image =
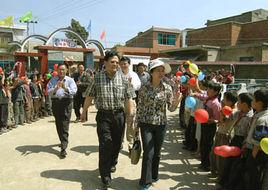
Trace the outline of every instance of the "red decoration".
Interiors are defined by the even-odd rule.
[[[180,71],[177,71],[176,73],[176,77],[178,77],[179,75],[179,77],[183,75],[184,74]]]
[[[209,117],[209,116],[208,112],[204,109],[197,109],[194,114],[195,118],[196,121],[200,123],[206,123],[208,121]]]
[[[58,72],[57,71],[53,71],[52,76],[54,77],[58,76]]]
[[[231,115],[233,110],[232,109],[232,108],[228,106],[224,106],[222,109],[223,114],[226,116],[227,116]]]
[[[58,64],[54,64],[54,71],[57,71],[58,69]]]
[[[2,67],[0,67],[0,73],[4,72],[3,71]]]
[[[224,157],[236,157],[240,155],[241,153],[241,149],[238,147],[234,146],[222,145],[223,146],[218,146],[214,148],[214,153],[219,156]]]
[[[193,77],[189,79],[188,83],[192,86],[196,86],[196,79],[197,78]]]

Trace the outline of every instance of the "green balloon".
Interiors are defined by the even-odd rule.
[[[48,79],[52,78],[52,76],[49,72],[46,76],[47,76],[47,80]]]

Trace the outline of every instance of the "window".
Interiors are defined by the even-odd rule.
[[[175,45],[176,43],[176,35],[174,34],[168,34],[162,33],[158,33],[158,44],[165,45]]]
[[[251,57],[240,57],[239,60],[241,62],[253,62],[255,60],[253,56],[249,56]]]

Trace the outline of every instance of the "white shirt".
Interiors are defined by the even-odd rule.
[[[128,78],[128,79],[131,78],[131,83],[133,87],[134,90],[137,91],[139,90],[141,86],[141,82],[137,74],[138,73],[132,72],[134,71],[129,71],[128,74],[124,74],[122,70],[120,70],[121,74]]]

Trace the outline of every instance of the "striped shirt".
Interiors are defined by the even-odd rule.
[[[56,86],[59,81],[59,76],[52,78],[47,85],[48,88],[48,92],[51,96],[51,98],[60,98],[58,99],[65,98],[73,98],[77,91],[77,86],[75,82],[71,77],[67,76],[65,76],[63,80],[64,82],[65,87],[69,90],[68,91],[67,93],[63,88],[59,88],[56,92],[57,93],[53,93]]]
[[[109,78],[106,72],[107,71],[101,71],[100,73],[96,74],[94,78],[89,85],[86,90],[85,95],[87,96],[94,97],[94,100],[96,108],[99,109],[110,110],[123,109],[125,100],[131,99],[136,97],[135,93],[127,78],[126,78],[117,71],[113,77]]]

